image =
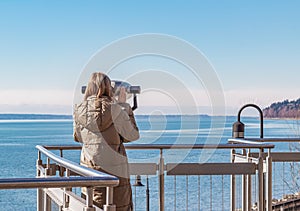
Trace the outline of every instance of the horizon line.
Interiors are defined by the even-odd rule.
[[[36,116],[36,117],[40,116],[59,117],[67,117],[71,119],[73,119],[73,115],[71,114],[62,114],[44,113],[0,113],[0,118],[1,120],[1,116],[7,116],[11,115],[12,116],[16,115],[23,116]],[[169,113],[167,114],[134,114],[134,116],[195,116],[214,117],[236,117],[236,115],[218,115],[200,114],[185,114],[173,113]],[[250,115],[246,115],[242,117],[256,117],[254,116]]]

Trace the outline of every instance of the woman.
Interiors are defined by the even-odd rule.
[[[132,194],[128,169],[128,161],[123,142],[133,141],[139,139],[139,134],[131,107],[126,102],[126,95],[125,88],[121,88],[119,93],[118,102],[114,102],[110,78],[102,73],[98,72],[92,74],[87,86],[83,102],[79,105],[75,105],[74,112],[74,137],[75,141],[83,143],[81,155],[81,164],[88,167],[110,174],[117,176],[119,179],[119,185],[114,188],[113,203],[115,204],[118,211],[129,211],[133,209],[132,200]],[[95,188],[93,200],[96,205],[102,208],[106,201],[105,188]],[[82,195],[85,196],[85,190]]]

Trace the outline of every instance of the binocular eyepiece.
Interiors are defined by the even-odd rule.
[[[125,87],[126,92],[129,94],[140,94],[141,90],[141,87],[139,86],[133,86],[127,82],[115,80],[112,80],[111,83],[111,87],[112,85],[114,95],[118,96],[121,87]],[[82,86],[81,89],[82,94],[84,94],[86,90],[86,86]]]
[[[126,92],[129,94],[140,94],[141,88],[140,86],[133,86],[126,82],[114,80],[112,80],[111,85],[112,83],[113,91],[114,95],[118,95],[121,87],[125,87]]]

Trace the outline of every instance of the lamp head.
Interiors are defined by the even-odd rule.
[[[232,129],[232,137],[235,138],[244,138],[244,130],[245,126],[242,122],[238,121],[234,123]]]

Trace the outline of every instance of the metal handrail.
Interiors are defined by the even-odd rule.
[[[228,141],[228,143],[238,145],[240,144],[255,145],[261,146],[261,144],[265,145],[264,144],[263,142],[255,141],[259,139],[252,139],[246,138],[248,139],[240,138],[229,138]],[[261,147],[264,148],[273,148],[276,146],[273,144],[267,144],[267,146],[270,146],[268,147]],[[273,146],[273,147],[269,147],[271,146]]]
[[[102,177],[97,177],[93,176],[93,177],[59,177],[37,178],[8,178],[0,179],[0,189],[17,189],[50,188],[54,188],[75,187],[102,187],[111,186],[115,185],[115,181],[110,178],[101,176]]]
[[[85,187],[98,186],[113,187],[118,185],[119,181],[117,177],[104,173],[79,165],[73,162],[58,156],[49,151],[42,146],[38,145],[36,148],[42,153],[51,159],[56,162],[61,166],[66,168],[81,175],[85,177],[73,177],[63,178],[65,177],[58,178],[52,177],[54,178],[8,178],[0,179],[0,189],[15,189],[38,188],[44,188],[67,187]]]
[[[252,142],[248,142],[250,143],[230,144],[135,144],[129,143],[131,144],[125,144],[125,148],[128,149],[143,149],[147,150],[152,149],[162,150],[167,149],[260,149],[265,148],[269,149],[274,148],[273,144],[258,143]],[[42,146],[46,149],[51,150],[79,150],[83,147],[80,145],[66,145],[68,146],[62,145],[55,145],[51,146]],[[243,140],[241,139],[236,139],[239,140]]]
[[[244,139],[234,139],[239,141],[246,140],[251,141],[251,143],[256,142],[264,143],[269,142],[269,143],[271,142],[275,142],[273,143],[278,142],[276,143],[281,142],[300,142],[300,138],[248,138]]]
[[[250,144],[234,144],[236,145],[228,144],[217,144],[219,145],[211,144],[154,144],[156,145],[150,144],[128,144],[127,146],[126,144],[126,149],[250,149],[254,148],[258,149],[265,148],[272,148],[275,146],[271,144],[254,144],[256,145]]]
[[[60,166],[60,169],[64,168],[67,169],[66,174],[68,180],[71,171],[81,176],[84,176],[83,179],[87,178],[88,182],[84,181],[82,182],[86,185],[79,185],[82,187],[87,187],[86,198],[86,206],[83,210],[90,211],[95,210],[93,207],[93,188],[98,186],[102,187],[106,187],[106,203],[103,207],[105,211],[109,210],[114,211],[116,207],[113,204],[113,188],[119,184],[119,180],[117,177],[98,171],[85,167],[66,159],[62,157],[62,150],[61,152],[61,156],[56,155],[45,148],[45,147],[39,145],[35,147],[38,149],[38,153],[37,168],[41,166],[43,167],[41,158],[41,154],[44,154],[47,158],[47,168],[50,168],[51,164],[50,165],[50,160],[56,162],[55,166]],[[39,188],[37,193],[38,203],[37,209],[42,210],[46,207],[47,211],[50,204],[49,200],[44,200],[44,189]],[[65,207],[68,207],[68,198],[64,193],[63,202]],[[42,172],[42,175],[47,180],[48,172],[47,170],[44,175]],[[56,185],[56,183],[51,183],[51,180],[48,184],[45,181],[45,185]],[[40,170],[38,170],[37,173],[38,177],[42,176]],[[75,181],[71,180],[70,183],[74,182],[81,183],[80,181]],[[46,201],[46,206],[42,203]],[[60,186],[63,187],[71,187],[69,186]],[[75,185],[78,187],[79,184]]]
[[[112,183],[108,186],[117,186],[119,182],[118,183],[118,178],[114,176],[101,172],[94,170],[93,169],[78,165],[78,164],[66,159],[56,155],[53,153],[49,151],[44,147],[40,145],[37,145],[36,147],[39,151],[39,152],[44,154],[45,155],[50,159],[54,161],[61,166],[74,172],[82,176],[86,176],[97,177],[101,178],[107,182],[108,182]]]
[[[50,177],[46,174],[41,177],[38,169],[38,178],[0,178],[0,189],[30,189],[37,188],[37,210],[51,210],[51,203],[49,201],[49,196],[44,192],[44,188],[66,188],[65,190],[63,199],[64,207],[68,207],[68,197],[66,196],[66,192],[67,188],[78,187],[87,187],[87,196],[86,205],[83,210],[90,211],[94,210],[92,199],[93,187],[106,187],[107,193],[106,204],[103,206],[105,210],[115,210],[115,205],[113,205],[113,188],[119,184],[119,180],[117,177],[101,172],[82,166],[64,158],[56,155],[45,148],[45,147],[39,145],[35,147],[38,149],[38,156],[37,167],[42,166],[41,154],[47,156],[48,163],[51,160],[61,167],[67,169],[67,173],[71,171],[77,173],[81,177],[69,177],[69,175],[65,175],[68,177]]]

